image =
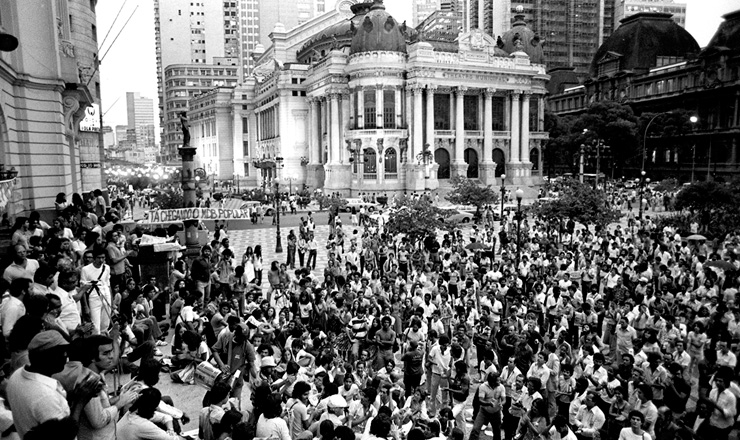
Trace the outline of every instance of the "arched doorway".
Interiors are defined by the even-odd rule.
[[[539,164],[540,160],[539,155],[540,157],[539,148],[535,148],[530,151],[530,161],[531,161],[533,165],[532,170],[534,171],[539,170]]]
[[[476,151],[472,148],[464,149],[464,161],[468,164],[467,173],[467,178],[479,178],[478,161],[478,155]]]
[[[366,148],[364,154],[364,178],[372,180],[377,179],[377,155],[374,149],[370,148]]]
[[[450,179],[450,156],[447,150],[442,148],[440,148],[435,151],[434,156],[435,161],[439,166],[437,174],[438,179]]]
[[[495,176],[499,177],[503,174],[505,174],[505,156],[503,150],[497,148],[493,150],[492,157],[493,162],[496,163]]]

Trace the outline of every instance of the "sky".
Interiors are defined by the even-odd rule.
[[[98,1],[97,11],[99,51],[102,57],[101,69],[102,107],[104,114],[104,125],[114,126],[127,124],[126,102],[125,92],[136,92],[157,102],[157,81],[154,26],[154,8],[152,0],[124,0],[106,1]],[[738,8],[737,0],[685,0],[687,7],[686,28],[702,47],[708,43],[722,20],[721,16]],[[398,21],[411,23],[411,0],[385,0],[386,9]],[[158,127],[158,111],[155,107],[155,123]],[[123,4],[123,8],[117,21],[113,22]],[[327,0],[327,6],[335,1]],[[125,28],[122,26],[131,17]]]

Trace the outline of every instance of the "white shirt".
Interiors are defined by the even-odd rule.
[[[60,315],[58,319],[62,322],[67,331],[71,333],[81,324],[81,318],[77,303],[72,296],[76,293],[76,291],[68,292],[61,288],[57,287],[53,293],[57,295],[60,298],[62,306]]]
[[[29,371],[24,367],[15,371],[9,380],[7,390],[9,404],[14,409],[13,416],[15,426],[21,437],[25,436],[29,430],[48,420],[64,418],[70,415],[70,410],[66,398],[66,394],[60,383],[55,379]]]
[[[111,269],[107,264],[103,264],[100,268],[96,268],[91,262],[91,264],[84,266],[81,271],[80,281],[82,285],[92,284],[93,281],[98,281],[97,285],[97,289],[93,289],[90,293],[90,296],[99,294],[110,301],[110,281]],[[102,277],[100,277],[101,271],[102,269],[104,271]]]
[[[25,315],[26,311],[25,307],[22,301],[17,298],[9,295],[8,298],[3,301],[1,310],[0,311],[0,320],[2,323],[2,330],[3,336],[7,339],[11,333],[12,329],[19,318]]]

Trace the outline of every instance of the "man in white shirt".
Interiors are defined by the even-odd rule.
[[[2,277],[10,284],[15,278],[25,278],[32,281],[35,273],[39,268],[39,264],[37,260],[27,258],[27,253],[28,251],[24,245],[19,244],[14,247],[15,252],[15,256],[12,263],[5,270]]]
[[[439,343],[432,347],[428,355],[428,363],[432,363],[432,374],[430,386],[431,406],[430,410],[432,414],[436,414],[437,404],[437,395],[440,385],[440,381],[447,376],[450,370],[451,354],[449,347],[450,341],[448,335],[442,335],[439,339]],[[443,403],[447,400],[443,397]]]
[[[83,267],[81,271],[81,283],[83,286],[92,285],[89,295],[89,302],[90,312],[95,334],[107,331],[110,323],[111,304],[110,289],[110,281],[111,271],[109,266],[105,264],[106,252],[104,248],[100,247],[96,247],[93,251],[93,263]]]
[[[587,438],[592,438],[601,429],[605,422],[605,416],[603,413],[595,403],[596,393],[592,391],[589,391],[586,396],[584,403],[579,410],[579,412],[576,418],[575,425],[578,429],[575,433]]]
[[[737,366],[737,359],[736,355],[729,350],[729,345],[728,341],[724,340],[719,340],[717,343],[717,361],[716,363],[718,367],[724,366],[729,367],[733,369]]]
[[[58,286],[54,293],[60,298],[62,305],[60,315],[58,319],[70,335],[81,325],[81,316],[78,306],[78,302],[84,294],[86,294],[92,289],[92,285],[80,286],[79,291],[76,287],[78,279],[77,273],[73,271],[61,271],[58,277]]]
[[[12,281],[9,291],[10,295],[4,300],[0,309],[0,322],[2,322],[2,331],[3,335],[7,340],[15,324],[19,318],[25,315],[26,311],[23,300],[30,292],[31,281],[25,278],[18,278]]]

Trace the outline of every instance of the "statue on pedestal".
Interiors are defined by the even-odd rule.
[[[189,147],[190,137],[189,123],[186,112],[181,112],[179,116],[183,135],[183,148]]]

